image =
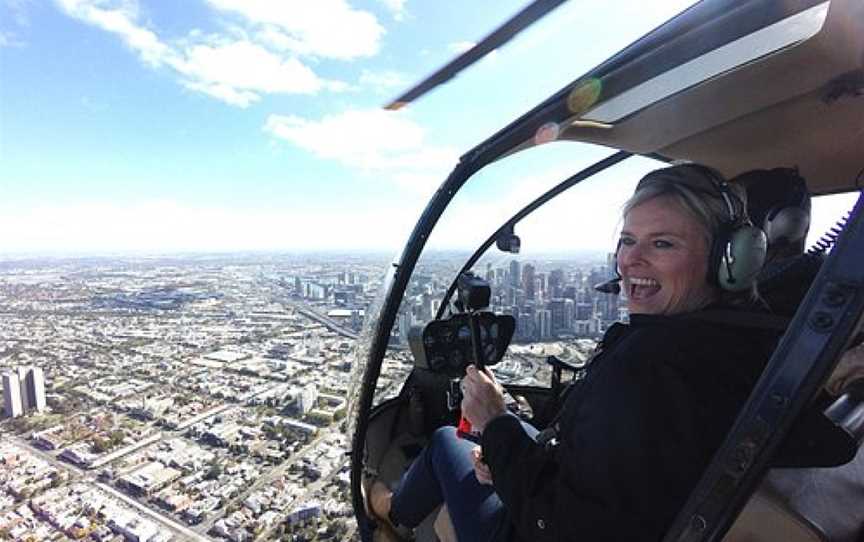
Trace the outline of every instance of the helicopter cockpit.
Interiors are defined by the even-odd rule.
[[[468,364],[483,360],[509,392],[513,411],[539,425],[547,422],[564,381],[578,378],[597,338],[626,312],[614,296],[588,293],[614,274],[614,261],[576,252],[577,238],[595,237],[612,249],[619,207],[643,172],[680,160],[708,164],[730,177],[754,168],[798,167],[815,195],[859,191],[864,170],[860,142],[864,116],[864,5],[854,0],[780,2],[767,0],[702,1],[621,51],[466,153],[429,202],[400,256],[388,268],[376,306],[370,307],[353,366],[349,406],[352,500],[363,540],[371,540],[373,526],[364,513],[361,479],[369,474],[388,481],[396,480],[438,426],[458,424],[458,381]],[[663,540],[722,540],[834,367],[859,332],[864,310],[864,221],[860,196],[793,318],[783,323],[784,335],[729,435]],[[416,540],[445,539],[438,516],[430,516],[415,533]],[[496,170],[524,171],[525,182],[517,186],[496,186]],[[587,163],[567,162],[573,142],[593,143]],[[566,164],[552,172],[531,170],[538,156]],[[460,239],[462,251],[436,251],[436,239]],[[744,540],[781,539],[776,523]],[[594,257],[595,268],[572,264]],[[598,185],[619,198],[605,201]],[[571,243],[565,258],[553,249]],[[856,415],[859,402],[845,408]]]

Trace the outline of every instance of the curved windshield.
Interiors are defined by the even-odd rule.
[[[522,240],[520,253],[502,252],[493,245],[474,267],[473,272],[489,281],[492,291],[490,309],[499,314],[511,314],[517,322],[514,338],[505,358],[493,368],[501,381],[515,384],[548,385],[549,375],[545,360],[550,354],[579,363],[594,346],[594,339],[623,315],[616,297],[595,293],[593,285],[609,278],[612,271],[608,255],[614,248],[621,207],[640,177],[663,164],[637,156],[596,175],[547,203],[516,226],[515,233]],[[470,179],[436,225],[411,276],[392,329],[375,394],[374,405],[397,394],[414,362],[409,346],[412,329],[416,330],[435,318],[446,291],[472,253],[508,219],[539,196],[573,174],[610,154],[609,149],[561,142],[530,149],[490,165]],[[354,369],[355,375],[368,360],[368,346],[358,349]],[[383,288],[374,306],[380,311],[388,290]],[[369,317],[367,327],[378,321],[380,314]]]
[[[367,289],[378,291],[374,298],[364,311],[364,319],[361,330],[358,336],[353,353],[348,387],[347,404],[348,435],[352,435],[355,429],[357,408],[362,388],[362,382],[368,363],[369,353],[375,332],[378,326],[384,301],[387,297],[392,287],[397,267],[398,257],[394,257],[382,273],[378,281],[367,284]]]
[[[594,287],[615,277],[614,249],[620,224],[620,210],[642,176],[650,170],[663,166],[658,161],[635,157],[593,176],[545,204],[515,226],[514,234],[519,237],[520,251],[516,253],[503,252],[494,245],[483,254],[473,268],[474,273],[486,279],[491,289],[490,311],[513,316],[516,326],[512,342],[502,361],[491,368],[500,382],[508,384],[549,387],[551,374],[547,359],[551,355],[577,365],[584,363],[596,345],[596,341],[610,325],[627,317],[626,309],[618,296],[597,291]]]

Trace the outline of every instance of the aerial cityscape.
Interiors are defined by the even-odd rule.
[[[0,431],[0,540],[132,540],[146,542],[177,540],[357,540],[348,487],[346,408],[355,356],[355,347],[379,290],[388,259],[380,255],[262,255],[8,260],[0,266],[0,363],[4,408]],[[574,261],[509,257],[496,263],[482,260],[478,267],[493,287],[491,310],[514,315],[518,326],[510,352],[493,370],[502,381],[548,386],[544,357],[550,353],[584,357],[593,347],[593,340],[613,321],[625,315],[613,297],[594,292],[592,285],[610,277],[607,260]],[[431,320],[465,255],[441,254],[417,269],[391,337],[391,348],[376,391],[378,401],[397,394],[412,366],[405,342],[408,328]]]

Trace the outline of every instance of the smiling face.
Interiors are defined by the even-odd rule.
[[[629,302],[628,308],[631,314],[657,314],[670,315],[693,311],[705,306],[715,298],[717,292],[706,280],[709,248],[704,228],[699,221],[670,198],[661,196],[646,201],[634,207],[626,214],[621,234],[617,260]]]

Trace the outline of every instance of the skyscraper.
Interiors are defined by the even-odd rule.
[[[526,300],[535,300],[535,267],[530,264],[526,264],[523,269],[522,278],[523,287],[525,291]]]
[[[17,369],[17,376],[20,389],[20,400],[25,414],[31,407],[33,400],[27,385],[28,367],[20,366]]]
[[[536,332],[539,339],[543,340],[551,337],[551,311],[547,309],[542,310],[538,310],[535,317],[536,321]]]
[[[318,391],[315,384],[309,384],[297,392],[297,408],[300,413],[306,415],[313,407],[314,409],[318,396]]]
[[[17,417],[23,415],[24,411],[21,399],[21,389],[17,374],[11,371],[3,374],[4,410],[7,417]]]
[[[516,259],[510,261],[510,282],[513,287],[518,288],[521,284],[520,263]]]
[[[44,372],[41,367],[32,367],[27,374],[26,382],[28,391],[28,397],[29,401],[26,408],[30,409],[34,409],[38,412],[43,412],[46,408],[45,383]]]
[[[560,269],[554,269],[549,273],[548,282],[549,296],[555,298],[561,297],[561,293],[564,282],[564,271]]]

